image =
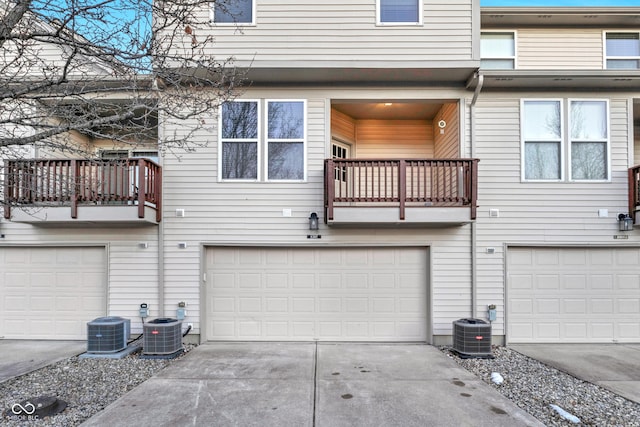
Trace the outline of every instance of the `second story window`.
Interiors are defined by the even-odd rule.
[[[515,69],[515,61],[516,57],[515,46],[515,34],[512,32],[483,32],[481,35],[481,68],[488,69]]]
[[[255,0],[223,0],[221,1],[216,1],[212,8],[212,22],[219,24],[255,24],[254,15],[255,17]]]
[[[634,32],[610,32],[606,34],[606,69],[640,69],[640,33]]]
[[[220,143],[219,176],[221,180],[280,181],[300,181],[305,179],[306,125],[306,102],[302,100],[240,100],[225,102],[221,107],[219,130]]]
[[[421,11],[422,7],[422,0],[377,0],[377,20],[379,24],[422,24],[422,15]]]
[[[523,181],[562,181],[566,175],[563,171],[568,168],[568,179],[572,181],[605,181],[610,179],[609,165],[610,161],[609,124],[609,108],[607,100],[597,99],[573,99],[565,101],[554,99],[522,100],[521,114],[522,158]]]

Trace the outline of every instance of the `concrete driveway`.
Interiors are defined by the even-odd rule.
[[[54,341],[22,340],[0,340],[0,383],[14,377],[20,376],[67,358],[77,355],[86,351],[86,341]]]
[[[254,425],[265,426],[417,426],[538,426],[542,424],[435,348],[427,345],[389,344],[273,343],[212,343],[201,345],[84,423],[84,427],[109,425],[198,426]]]
[[[518,352],[569,374],[575,377],[600,386],[635,402],[640,404],[640,344],[516,344],[508,346]]]

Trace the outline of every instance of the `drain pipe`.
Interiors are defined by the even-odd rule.
[[[475,222],[472,222],[470,231],[471,249],[470,247],[471,263],[471,310],[472,318],[477,318],[477,257],[476,253],[477,239],[477,231]],[[470,147],[470,153],[472,158],[476,158],[475,137],[475,105],[483,86],[484,80],[484,76],[477,70],[467,84],[467,89],[469,88],[473,79],[477,81],[473,96],[470,105],[470,139],[469,143]]]

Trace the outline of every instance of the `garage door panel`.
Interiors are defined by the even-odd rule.
[[[0,335],[8,339],[86,339],[86,323],[97,317],[104,316],[106,311],[106,264],[104,248],[94,247],[2,247],[0,251],[0,306],[4,308],[0,313]]]
[[[631,260],[640,260],[640,249],[631,248],[594,249],[590,248],[511,248],[508,252],[508,283],[507,328],[509,342],[640,342],[640,329],[634,326],[640,322],[640,265],[629,264]],[[556,277],[558,286],[549,286],[553,281],[552,277]],[[559,260],[555,267],[551,267],[555,258]],[[528,286],[529,281],[536,284],[532,287]]]
[[[313,339],[334,340],[397,340],[426,341],[426,304],[427,297],[426,280],[427,251],[423,248],[382,249],[364,248],[333,249],[328,248],[208,248],[207,253],[207,277],[211,278],[206,284],[207,340],[309,340]],[[410,260],[399,268],[399,261],[406,256]],[[235,255],[218,256],[222,252],[230,252]],[[254,265],[245,261],[253,259]]]

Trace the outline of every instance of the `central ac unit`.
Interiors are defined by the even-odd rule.
[[[151,355],[166,355],[175,353],[183,349],[182,342],[182,321],[170,318],[159,318],[145,323],[143,330],[143,353]]]
[[[130,334],[130,320],[119,317],[101,317],[87,323],[87,353],[113,353],[126,349]]]
[[[453,322],[453,348],[461,357],[466,358],[476,357],[479,358],[492,358],[491,345],[491,324],[481,319],[460,319]]]

